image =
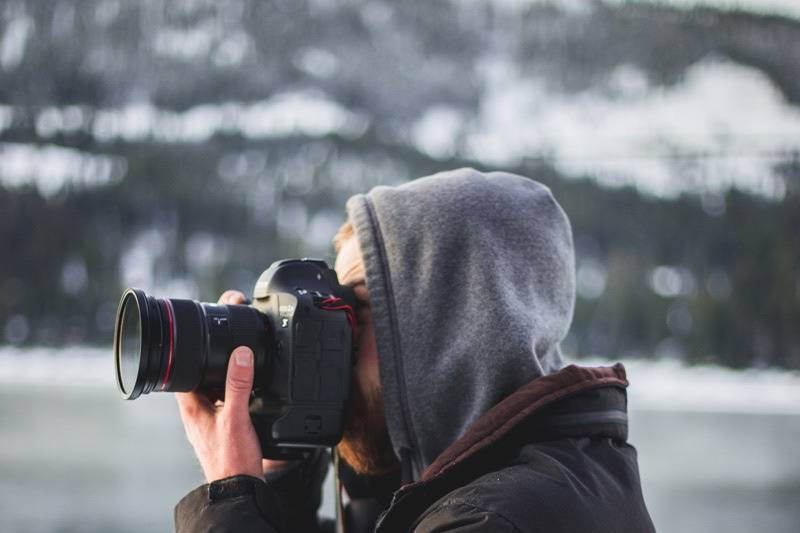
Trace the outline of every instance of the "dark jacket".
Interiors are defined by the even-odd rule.
[[[441,531],[520,532],[645,533],[655,531],[642,498],[635,449],[627,443],[626,380],[622,365],[609,368],[584,368],[570,365],[557,373],[539,378],[516,391],[473,424],[463,437],[443,452],[425,471],[420,480],[397,489],[388,508],[376,523],[375,532],[437,532]],[[330,530],[331,525],[317,522],[316,509],[319,503],[319,461],[310,460],[282,478],[263,481],[241,476],[202,486],[185,497],[176,508],[176,529],[177,533],[226,532],[252,533],[311,532]],[[357,499],[352,504],[368,509],[375,503]],[[348,533],[372,530],[355,529],[349,523]],[[364,517],[355,515],[350,520],[364,523]]]
[[[575,298],[574,253],[570,222],[548,188],[532,180],[512,174],[461,169],[415,180],[397,187],[380,186],[348,200],[347,209],[362,255],[378,355],[381,391],[389,434],[405,482],[378,525],[378,531],[517,530],[526,531],[647,531],[652,528],[641,498],[634,449],[626,444],[624,377],[622,368],[595,370],[565,367],[560,345],[570,326]],[[289,490],[310,483],[301,473],[314,470],[314,458],[264,482],[237,478],[199,489],[177,508],[178,531],[262,531],[303,531],[310,527],[309,494]],[[351,525],[374,509],[358,497],[351,507]],[[235,517],[239,513],[255,521],[249,526]]]

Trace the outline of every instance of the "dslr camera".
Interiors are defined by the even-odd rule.
[[[178,392],[201,391],[211,398],[223,399],[228,360],[235,346],[246,345],[254,351],[255,376],[249,410],[265,458],[292,458],[311,448],[334,446],[341,439],[344,407],[349,391],[356,323],[354,294],[351,288],[340,285],[335,272],[321,259],[285,259],[274,263],[258,278],[253,293],[252,305],[220,305],[185,299],[155,298],[136,288],[125,289],[118,306],[114,338],[114,353],[117,385],[123,398],[129,400],[151,392]]]

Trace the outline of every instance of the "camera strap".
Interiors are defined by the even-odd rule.
[[[355,343],[357,338],[357,320],[353,307],[347,304],[344,299],[331,295],[322,297],[319,301],[315,298],[315,302],[319,307],[320,309],[332,311],[344,311],[352,331],[352,342]]]
[[[338,451],[336,447],[333,447],[333,464],[335,501],[336,519],[336,533],[345,533],[343,498],[343,486],[339,474],[339,463],[340,459]]]

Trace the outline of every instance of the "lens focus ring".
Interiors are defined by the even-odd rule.
[[[207,349],[203,344],[207,337],[205,333],[205,325],[200,304],[191,300],[175,299],[170,299],[175,320],[174,359],[171,377],[167,385],[167,390],[174,392],[184,392],[193,390],[200,384],[202,371],[205,365],[204,359]]]
[[[263,329],[262,322],[257,311],[248,306],[229,305],[230,331],[234,346],[246,345],[254,349],[260,346],[260,338]]]

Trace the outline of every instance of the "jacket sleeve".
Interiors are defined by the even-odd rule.
[[[247,476],[233,476],[201,486],[187,494],[175,507],[175,533],[224,533],[228,532],[247,533],[280,533],[285,530],[280,522],[277,498],[263,480]]]
[[[247,476],[237,476],[217,481],[197,488],[184,497],[175,508],[175,533],[273,533],[304,532],[315,533],[321,530],[316,512],[321,502],[322,486],[328,467],[328,453],[320,450],[311,453],[305,459],[291,462],[285,467],[269,474],[263,480]]]

